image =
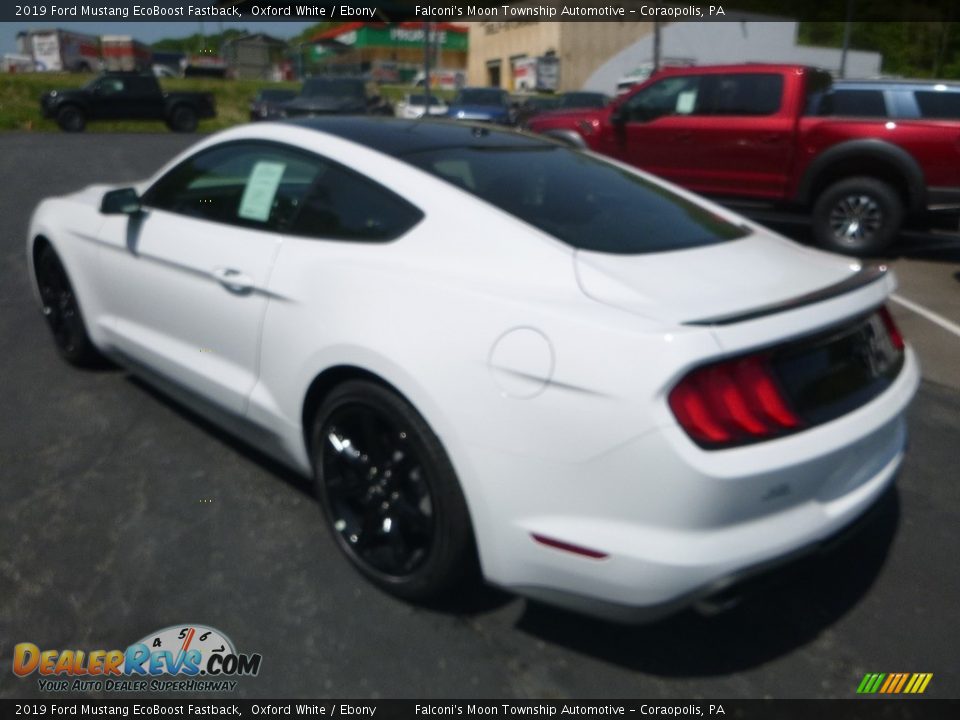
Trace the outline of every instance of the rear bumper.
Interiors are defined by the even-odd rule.
[[[653,622],[690,607],[699,608],[703,605],[711,607],[726,605],[750,593],[752,589],[790,571],[795,564],[835,550],[859,534],[866,527],[872,524],[882,510],[883,498],[890,495],[895,474],[902,460],[900,452],[871,483],[869,499],[853,519],[819,539],[768,560],[721,575],[695,588],[673,598],[649,605],[634,605],[538,586],[515,586],[508,589],[522,595],[581,613],[616,622],[635,624]]]
[[[485,574],[492,582],[515,592],[592,615],[628,622],[655,620],[809,552],[860,518],[889,488],[903,459],[907,434],[903,412],[920,382],[915,356],[908,349],[901,372],[885,393],[845,416],[797,434],[761,444],[722,451],[705,451],[695,446],[677,426],[661,428],[590,461],[572,466],[514,466],[517,460],[501,457],[482,474],[497,478],[506,495],[493,501],[498,508],[511,508],[499,522],[496,537],[478,537]],[[599,553],[602,557],[590,557],[537,543],[534,534]]]

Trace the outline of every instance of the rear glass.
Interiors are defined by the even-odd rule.
[[[705,246],[745,236],[749,231],[728,221],[656,184],[617,166],[564,147],[545,145],[501,147],[493,146],[447,148],[408,154],[402,159],[459,187],[578,249],[615,254],[640,254]]]

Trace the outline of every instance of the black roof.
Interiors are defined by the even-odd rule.
[[[410,120],[373,116],[351,116],[341,115],[290,120],[289,124],[324,132],[357,143],[386,154],[396,156],[453,147],[502,148],[539,147],[555,145],[555,141],[521,132],[496,128],[484,124],[450,120],[430,119]]]

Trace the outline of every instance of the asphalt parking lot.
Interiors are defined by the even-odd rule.
[[[893,312],[920,355],[925,379],[910,412],[911,447],[896,486],[867,527],[847,544],[790,570],[723,615],[707,618],[688,612],[651,626],[624,628],[568,614],[493,591],[480,591],[442,608],[417,608],[386,596],[361,580],[334,549],[306,482],[250,451],[120,370],[78,371],[59,361],[29,289],[23,245],[29,214],[40,199],[96,182],[128,182],[148,175],[194,139],[176,135],[0,134],[0,326],[3,391],[0,438],[0,697],[43,697],[34,678],[16,679],[11,672],[12,644],[29,641],[43,648],[120,649],[161,627],[200,622],[223,630],[241,651],[263,654],[260,676],[242,680],[236,694],[245,697],[383,697],[650,698],[851,697],[866,672],[933,672],[927,696],[960,698],[960,562],[960,280],[960,238],[926,233],[906,233],[888,258],[902,280]],[[803,237],[804,225],[777,226],[778,230]]]

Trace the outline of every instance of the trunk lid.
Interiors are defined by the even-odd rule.
[[[825,298],[837,294],[863,271],[861,264],[853,260],[806,248],[762,232],[755,232],[744,238],[692,249],[635,255],[617,255],[578,250],[575,255],[576,275],[582,291],[592,299],[659,321],[678,324],[720,324],[740,318],[755,317],[814,300],[817,293],[825,293]]]

